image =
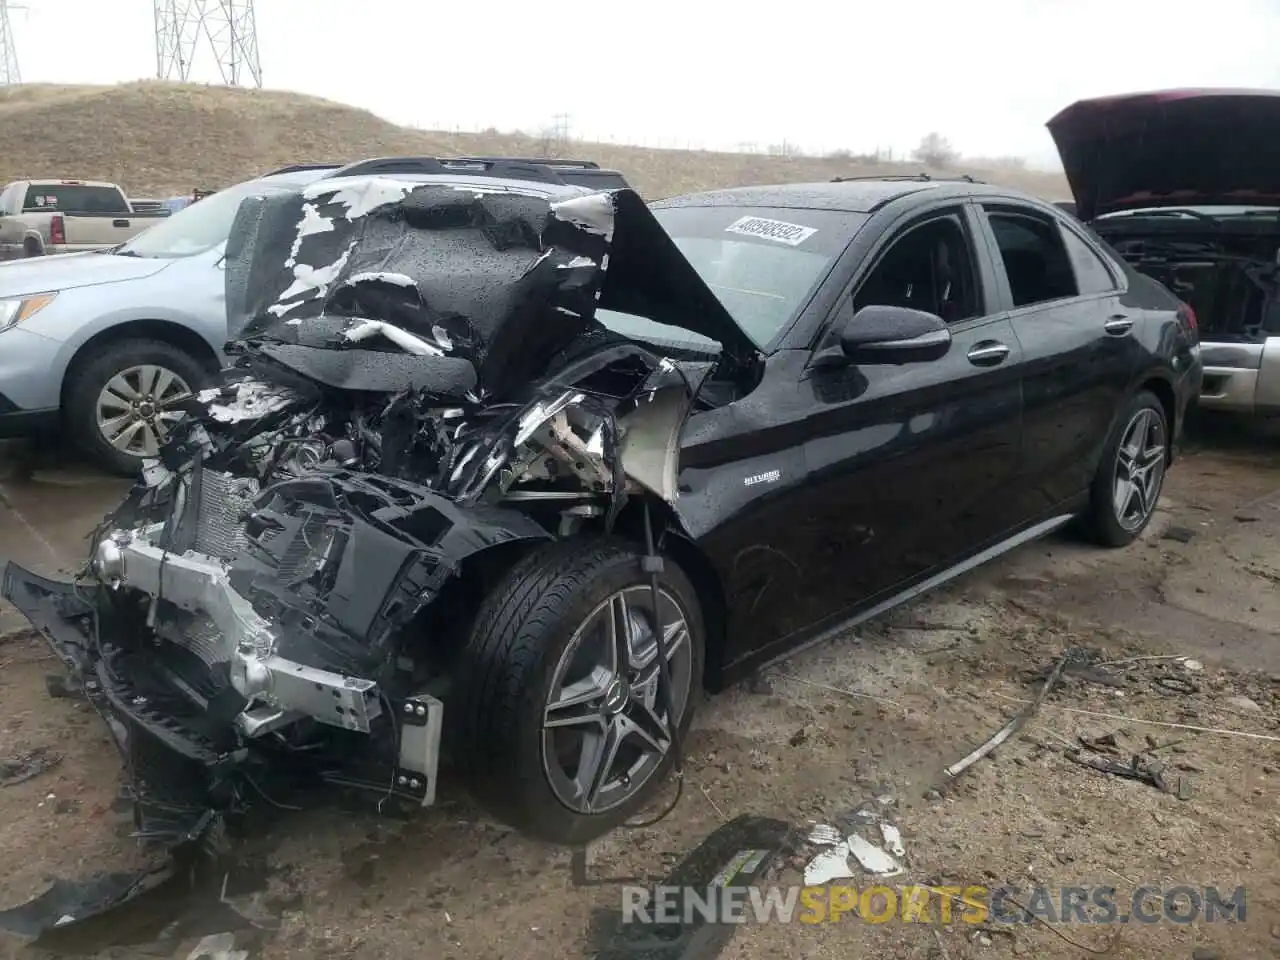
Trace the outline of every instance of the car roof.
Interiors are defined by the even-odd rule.
[[[738,187],[673,197],[650,204],[655,209],[698,206],[765,207],[835,211],[855,213],[872,213],[889,203],[910,195],[928,192],[960,196],[983,194],[1023,195],[1018,191],[986,184],[969,179],[935,179],[923,175],[914,177],[855,178],[825,182]]]
[[[332,182],[335,190],[348,183],[367,181],[373,179],[387,179],[427,185],[439,185],[457,187],[478,191],[486,190],[512,192],[527,196],[536,196],[551,199],[562,199],[597,192],[585,187],[460,173],[429,174],[413,173],[360,174],[334,177],[332,169],[308,169],[268,175],[258,178],[258,182],[285,187],[304,187],[321,181]]]

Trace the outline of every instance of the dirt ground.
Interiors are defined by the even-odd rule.
[[[1008,957],[1223,958],[1280,957],[1280,441],[1276,433],[1212,421],[1189,443],[1168,478],[1161,512],[1143,541],[1123,551],[1100,551],[1061,537],[1029,546],[890,616],[799,655],[704,705],[687,746],[686,790],[673,814],[652,828],[617,833],[592,846],[593,872],[660,876],[723,821],[744,813],[823,823],[879,793],[902,833],[907,871],[891,882],[957,886],[1116,886],[1120,904],[1140,885],[1247,888],[1244,923],[941,925],[861,922],[744,926],[721,955],[725,960]],[[339,809],[283,815],[271,836],[248,842],[260,874],[256,892],[221,891],[261,928],[235,932],[236,945],[265,960],[335,957],[549,960],[593,955],[596,913],[621,905],[618,889],[574,887],[566,852],[528,841],[487,820],[445,783],[442,806],[407,822]],[[49,878],[127,867],[140,857],[115,808],[119,764],[95,715],[77,701],[47,697],[44,676],[55,667],[37,642],[19,637],[0,644],[0,758],[45,748],[63,757],[60,764],[26,782],[0,789],[0,909],[44,890]],[[0,481],[0,551],[36,530],[46,545],[28,546],[30,561],[51,570],[80,547],[66,537],[71,502],[89,501],[98,513],[116,489],[56,472]],[[1035,693],[1033,678],[1071,647],[1089,648],[1105,661],[1150,657],[1119,665],[1119,687],[1065,674],[1027,728],[938,794],[943,769],[988,738]],[[1184,798],[1070,761],[1068,746],[1114,734],[1117,760],[1148,751],[1184,782]],[[204,929],[170,923],[157,942],[109,948],[82,942],[85,954],[187,958],[198,935],[226,929],[224,914],[200,906]],[[776,882],[798,885],[807,853],[786,858]],[[49,951],[1,940],[0,955],[38,957]],[[1198,732],[1149,722],[1228,730],[1261,736]],[[128,940],[119,922],[108,939]]]

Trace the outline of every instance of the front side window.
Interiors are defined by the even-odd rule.
[[[1018,308],[1078,296],[1079,292],[1072,264],[1059,229],[1054,222],[1029,214],[988,210],[988,217],[1008,280],[1014,307]]]
[[[982,309],[971,246],[959,213],[936,217],[911,228],[891,245],[855,294],[854,311],[872,305],[897,306],[931,313],[952,324],[981,315]]]

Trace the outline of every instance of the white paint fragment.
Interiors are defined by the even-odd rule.
[[[444,352],[440,347],[397,326],[381,321],[365,319],[360,321],[343,333],[343,337],[351,342],[359,342],[380,334],[409,353],[419,356],[443,356]]]
[[[348,285],[354,285],[359,283],[380,282],[410,288],[416,288],[416,283],[408,276],[402,273],[379,271],[366,271],[351,276],[344,283]]]
[[[342,185],[337,185],[332,181],[320,181],[307,186],[302,193],[305,200],[322,201],[322,204],[339,203],[345,206],[345,218],[349,220],[360,218],[381,207],[401,202],[416,187],[415,183],[379,177],[356,178]]]
[[[725,232],[733,233],[765,239],[793,246],[798,246],[817,232],[815,228],[806,227],[802,225],[752,216],[745,216],[726,227]]]
[[[804,886],[823,886],[836,880],[852,878],[854,875],[848,863],[849,849],[848,843],[843,841],[811,858],[804,871]]]
[[[454,346],[452,339],[446,330],[442,327],[438,325],[432,325],[432,336],[442,349],[446,351],[451,351]]]
[[[551,212],[556,218],[573,224],[588,232],[602,236],[607,240],[612,240],[614,229],[614,206],[612,194],[606,193],[597,193],[555,202],[550,205]]]
[[[563,270],[587,268],[597,266],[596,261],[584,256],[576,256],[566,264],[562,264],[557,268]]]
[[[1185,659],[1180,663],[1184,669],[1189,672],[1201,672],[1204,668],[1203,663],[1194,659]]]
[[[285,263],[286,267],[292,269],[296,264],[304,239],[309,236],[333,231],[334,227],[332,220],[320,214],[317,206],[313,203],[304,203],[302,210],[302,218],[298,224],[294,241],[291,247],[289,256]]]
[[[808,837],[809,842],[822,845],[833,846],[842,843],[844,839],[840,831],[836,828],[828,824],[818,824],[813,827]]]
[[[277,303],[268,308],[268,312],[278,317],[299,306],[310,298],[294,300],[311,291],[316,291],[322,298],[346,265],[358,241],[353,241],[334,263],[324,267],[315,267],[305,264],[298,264],[293,267],[294,281],[280,296]],[[285,303],[290,300],[294,303]]]
[[[59,927],[75,921],[75,917],[69,914],[63,915],[55,922],[55,927]]]
[[[903,868],[885,851],[867,841],[857,834],[850,834],[847,839],[848,850],[864,869],[871,873],[881,876],[893,876],[903,872]]]
[[[882,822],[880,828],[882,839],[886,848],[896,857],[905,856],[905,848],[902,841],[899,828],[895,825]]]

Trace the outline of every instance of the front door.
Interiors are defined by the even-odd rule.
[[[895,305],[933,312],[948,322],[953,338],[949,352],[939,360],[899,365],[811,366],[801,374],[797,407],[807,412],[794,428],[802,440],[805,479],[802,502],[788,511],[794,526],[787,534],[788,553],[800,566],[786,601],[798,626],[837,622],[851,612],[975,551],[1005,529],[1008,517],[1002,505],[1018,459],[1021,409],[1020,348],[1006,315],[991,312],[986,292],[989,264],[982,270],[970,212],[960,206],[933,211],[899,229],[862,282],[839,305],[831,322],[845,324],[864,305]],[[736,610],[730,610],[730,660],[749,651],[734,648],[734,637],[754,634],[747,619],[735,628]],[[772,646],[788,645],[785,637]]]

